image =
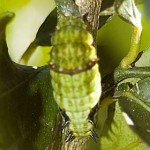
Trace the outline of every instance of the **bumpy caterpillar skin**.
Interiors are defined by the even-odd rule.
[[[50,55],[51,55],[51,60],[50,65],[51,69],[50,72],[52,79],[53,94],[56,101],[61,110],[64,117],[69,130],[66,136],[67,141],[71,140],[76,137],[86,136],[90,136],[94,138],[97,137],[93,129],[93,121],[89,117],[92,109],[98,104],[101,94],[101,79],[97,62],[98,58],[97,57],[95,48],[92,45],[93,39],[91,34],[87,31],[84,22],[80,18],[74,17],[64,17],[66,18],[61,18],[58,24],[57,29],[53,36],[51,40],[53,45]]]

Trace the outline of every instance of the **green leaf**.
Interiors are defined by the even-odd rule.
[[[133,84],[133,78],[132,80],[126,79],[126,83],[121,84],[117,89],[116,94],[115,96],[119,96],[118,101],[119,99],[119,103],[124,113],[125,111],[126,120],[128,124],[141,138],[145,142],[149,145],[150,145],[150,139],[149,141],[150,131],[150,117],[149,92],[150,87],[148,81],[149,83],[149,78],[145,78],[145,79],[139,81],[134,84],[133,88],[129,87],[132,86],[127,84],[128,83]]]
[[[150,56],[150,51],[148,48],[148,50],[143,52],[143,53],[139,59],[135,64],[135,67],[128,69],[116,69],[114,74],[116,83],[117,82],[119,82],[118,86],[116,89],[115,96],[117,96],[119,100],[119,104],[126,115],[126,118],[127,122],[131,127],[143,140],[145,142],[149,145],[150,145],[150,138],[149,140],[150,134],[150,102],[149,97],[150,97],[149,93],[150,89],[150,65],[149,60]]]
[[[125,96],[121,97],[120,97],[119,101],[119,105],[120,105],[123,111],[126,115],[125,118],[128,124],[135,132],[139,134],[139,135],[143,140],[145,142],[150,146],[150,114],[150,107],[146,104],[142,102],[139,98],[134,96],[134,95],[130,93],[126,93]]]
[[[55,130],[55,126],[57,115],[58,109],[57,105],[54,100],[52,92],[51,82],[50,71],[48,66],[38,68],[36,67],[30,67],[18,65],[12,62],[8,54],[8,51],[5,39],[5,28],[10,19],[13,17],[13,13],[5,13],[0,16],[0,150],[7,150],[9,149],[14,150],[24,150],[28,149],[37,150],[43,150],[52,146],[58,148],[61,135],[59,134],[62,130]],[[53,136],[54,132],[58,136],[57,139]]]
[[[111,125],[111,128],[108,133],[109,133],[108,136],[105,136],[101,137],[101,148],[99,149],[106,150],[112,149],[117,150],[135,150],[133,149],[140,150],[144,150],[148,148],[143,144],[141,142],[137,135],[132,132],[126,123],[123,116],[122,117],[122,113],[118,105],[118,103],[116,103],[114,119],[115,122]]]

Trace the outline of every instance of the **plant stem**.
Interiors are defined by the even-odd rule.
[[[130,64],[134,62],[137,57],[139,53],[140,40],[141,38],[142,26],[133,26],[133,29],[131,39],[130,49],[128,53],[122,60],[120,64],[120,67],[123,68],[128,68]]]

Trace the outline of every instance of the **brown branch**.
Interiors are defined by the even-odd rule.
[[[64,136],[63,135],[62,141],[62,145],[61,150],[85,150],[86,148],[87,143],[88,139],[89,138],[84,138],[80,139],[82,138],[79,139],[77,138],[72,141],[73,142],[68,142],[66,143],[64,139],[66,137]]]
[[[96,37],[99,24],[99,18],[100,10],[102,2],[102,0],[76,0],[76,4],[78,5],[80,13],[84,16],[85,16],[84,19],[85,23],[86,22],[88,29],[92,34],[94,39],[94,45],[96,48]]]

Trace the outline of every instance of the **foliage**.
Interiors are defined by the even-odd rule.
[[[1,15],[0,20],[0,64],[0,98],[0,141],[1,149],[45,149],[49,146],[52,141],[53,135],[53,129],[56,122],[57,114],[58,109],[52,95],[52,90],[50,82],[49,69],[47,66],[39,68],[35,68],[23,66],[16,64],[11,61],[9,56],[5,39],[5,30],[7,23],[11,20],[14,15],[11,13],[5,13]]]

